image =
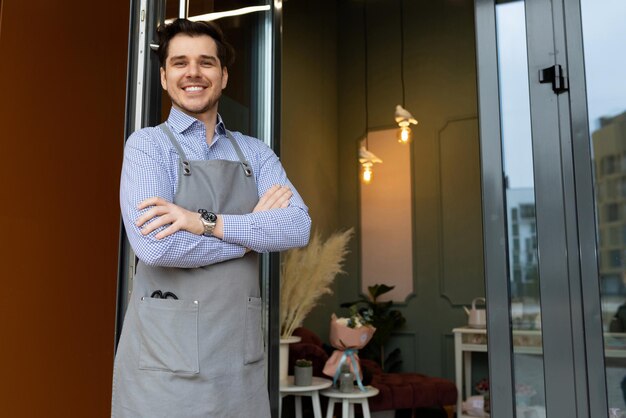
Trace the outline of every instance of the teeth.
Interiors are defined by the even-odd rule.
[[[199,91],[203,89],[202,87],[196,86],[189,86],[191,87],[187,87],[186,86],[185,91]]]

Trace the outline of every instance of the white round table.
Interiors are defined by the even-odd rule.
[[[322,391],[321,394],[329,398],[327,413],[326,418],[333,418],[334,407],[335,403],[341,401],[342,405],[342,418],[354,418],[355,414],[354,409],[354,404],[360,404],[362,408],[364,418],[371,418],[369,409],[368,398],[378,395],[379,391],[378,389],[371,386],[365,386],[366,391],[364,392],[357,387],[356,386],[353,392],[345,393],[333,388],[327,389]]]
[[[315,418],[322,418],[321,405],[319,395],[319,391],[328,388],[332,385],[332,381],[327,379],[317,377],[313,377],[311,386],[296,386],[294,383],[294,376],[288,376],[287,381],[280,383],[279,418],[282,416],[282,401],[284,397],[291,395],[295,396],[295,406],[296,418],[302,418],[302,409],[301,396],[310,396],[312,400],[314,415]]]

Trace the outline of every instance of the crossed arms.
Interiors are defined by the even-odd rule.
[[[120,190],[120,200],[122,215],[128,238],[137,256],[148,265],[189,268],[203,266],[241,257],[249,250],[260,252],[277,251],[307,245],[311,223],[306,206],[289,181],[278,159],[272,151],[264,145],[259,150],[258,160],[259,164],[256,175],[260,199],[251,213],[242,215],[222,214],[218,216],[219,225],[213,237],[203,237],[198,214],[173,204],[174,191],[170,162],[163,160],[162,153],[145,132],[139,131],[129,138],[125,149]]]

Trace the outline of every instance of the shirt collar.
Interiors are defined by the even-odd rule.
[[[189,128],[195,123],[202,123],[197,119],[191,116],[172,106],[170,112],[168,119],[168,124],[178,133],[182,133]],[[218,135],[225,135],[226,131],[225,125],[221,116],[218,114],[214,133]]]

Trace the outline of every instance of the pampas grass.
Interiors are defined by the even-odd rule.
[[[295,329],[300,326],[306,317],[316,305],[319,299],[323,295],[332,293],[331,286],[337,274],[343,273],[342,264],[348,252],[347,247],[348,242],[353,234],[353,228],[346,231],[334,233],[323,243],[319,232],[315,233],[306,247],[290,250],[283,254],[283,262],[281,267],[280,306],[281,339],[290,337]]]

